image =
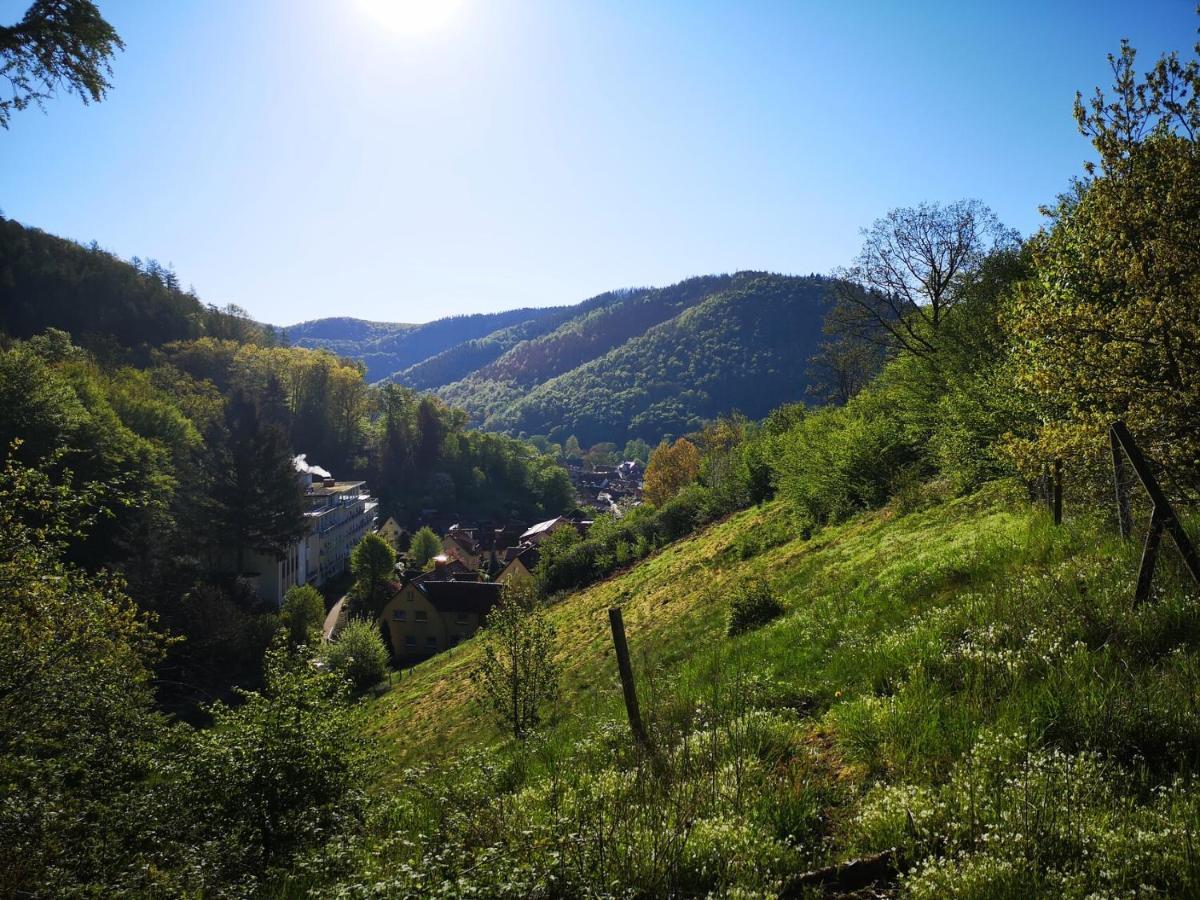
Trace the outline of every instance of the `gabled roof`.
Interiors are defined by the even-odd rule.
[[[478,543],[472,539],[469,535],[461,531],[452,531],[445,536],[444,541],[449,541],[467,553],[472,554],[476,553],[479,547]]]
[[[534,536],[540,535],[549,532],[558,522],[569,524],[569,522],[561,516],[556,516],[555,518],[536,524],[528,529],[520,536],[520,540],[523,542]]]
[[[428,598],[431,604],[441,612],[465,612],[484,615],[499,601],[504,585],[488,582],[468,581],[456,581],[420,580],[414,583],[417,589]]]

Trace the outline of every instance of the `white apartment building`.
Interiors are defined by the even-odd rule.
[[[258,553],[249,554],[249,567],[258,573],[258,591],[264,600],[280,606],[288,589],[294,586],[308,584],[318,587],[348,571],[351,551],[363,537],[373,529],[376,518],[377,501],[371,497],[364,481],[337,481],[327,471],[307,464],[302,456],[296,458],[297,475],[305,492],[307,533],[287,549],[282,559]]]

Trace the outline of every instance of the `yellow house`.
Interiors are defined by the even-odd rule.
[[[522,581],[532,582],[534,578],[533,573],[538,561],[538,549],[531,545],[521,549],[519,553],[510,560],[496,576],[495,581],[500,584],[507,584]]]
[[[427,573],[410,581],[385,605],[380,617],[381,624],[386,627],[395,659],[402,664],[412,664],[453,646],[474,634],[482,625],[487,615],[500,599],[503,585],[488,582],[444,580],[433,577],[434,573]]]
[[[457,559],[470,570],[475,570],[480,567],[481,559],[481,549],[477,542],[466,532],[459,530],[453,530],[445,535],[442,542],[444,554],[450,558]]]
[[[399,551],[400,536],[403,530],[393,517],[389,516],[385,522],[379,527],[377,533],[389,543],[393,549]]]

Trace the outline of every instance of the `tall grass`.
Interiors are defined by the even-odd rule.
[[[895,845],[903,850],[897,888],[914,896],[1021,897],[1200,893],[1195,847],[1200,795],[1194,776],[1200,761],[1200,598],[1169,551],[1164,552],[1155,600],[1135,608],[1130,601],[1140,548],[1113,535],[1106,516],[1074,515],[1061,529],[1002,485],[968,498],[911,500],[821,531],[809,540],[774,537],[791,520],[781,505],[739,515],[606,584],[566,599],[555,615],[590,617],[616,598],[625,598],[644,714],[658,752],[646,756],[629,739],[611,655],[598,627],[567,629],[570,702],[553,725],[525,745],[485,740],[482,734],[402,774],[389,788],[366,845],[349,850],[348,874],[323,892],[383,896],[770,896],[791,873]],[[725,636],[731,585],[762,576],[782,603],[784,614],[745,634]],[[745,539],[750,520],[767,540]]]

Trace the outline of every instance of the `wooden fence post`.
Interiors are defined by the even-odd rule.
[[[1124,423],[1117,420],[1110,428],[1110,436],[1114,444],[1123,450],[1139,480],[1149,495],[1153,504],[1150,524],[1145,543],[1135,593],[1135,602],[1142,602],[1148,598],[1158,554],[1158,547],[1164,531],[1170,535],[1193,579],[1200,585],[1200,560],[1185,530],[1154,476],[1147,461],[1136,444]]]
[[[1120,443],[1114,431],[1110,428],[1109,434],[1113,468],[1113,480],[1120,534],[1123,539],[1128,539],[1132,531],[1132,519],[1129,494],[1124,465],[1122,459]]]
[[[619,607],[611,607],[608,612],[627,713],[632,733],[639,746],[648,751],[652,749],[641,718],[629,652],[624,629],[622,612]]]
[[[1062,459],[1056,458],[1053,464],[1053,500],[1052,504],[1053,518],[1055,526],[1060,526],[1062,522],[1062,503],[1063,499],[1062,490]]]

